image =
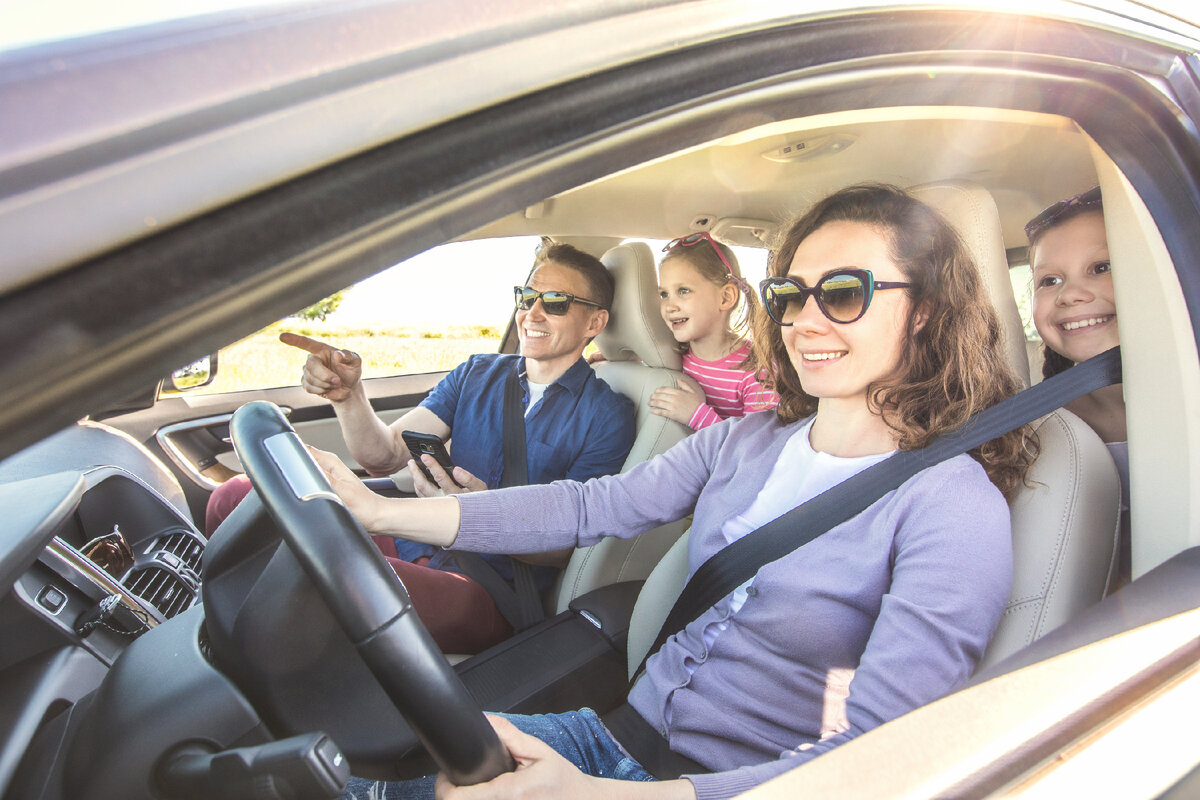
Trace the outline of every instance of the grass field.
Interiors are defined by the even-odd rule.
[[[485,326],[455,326],[440,330],[396,328],[385,330],[367,330],[290,319],[263,330],[220,351],[217,378],[212,384],[192,391],[187,394],[211,394],[298,384],[308,353],[278,342],[278,334],[285,331],[301,334],[359,354],[364,364],[364,378],[443,371],[451,369],[472,354],[497,351],[502,331]]]

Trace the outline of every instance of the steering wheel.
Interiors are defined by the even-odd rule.
[[[480,707],[450,667],[415,612],[405,588],[381,556],[363,528],[338,497],[279,408],[272,403],[257,400],[240,407],[231,418],[230,433],[237,456],[290,551],[365,664],[441,770],[458,786],[483,782],[514,768],[512,759],[485,718]]]

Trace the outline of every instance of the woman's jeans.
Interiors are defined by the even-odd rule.
[[[500,714],[521,730],[542,740],[585,773],[592,776],[635,781],[651,781],[656,780],[635,761],[627,755],[609,733],[593,710],[585,708],[578,711],[547,715],[514,715]],[[355,778],[351,778],[343,799],[353,798],[357,800],[404,800],[434,797],[435,775],[419,779],[391,783]]]

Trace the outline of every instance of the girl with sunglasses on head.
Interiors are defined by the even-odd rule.
[[[706,231],[671,240],[663,249],[666,254],[659,264],[660,313],[683,351],[682,368],[686,377],[677,388],[658,388],[648,400],[651,411],[699,430],[729,417],[740,417],[750,412],[772,408],[775,404],[774,394],[763,387],[758,378],[750,342],[746,336],[754,295],[740,274],[736,257],[730,248],[714,240]]]
[[[823,754],[856,736],[954,690],[972,675],[1005,608],[1010,591],[1012,563],[1009,514],[1004,495],[1019,485],[1033,455],[1020,430],[922,471],[854,517],[770,565],[672,637],[650,659],[627,699],[631,709],[677,753],[698,765],[678,779],[655,781],[592,711],[497,718],[492,721],[518,768],[482,787],[437,786],[438,797],[601,797],[720,798],[732,796]],[[725,546],[895,451],[916,448],[1018,389],[1018,381],[999,352],[999,321],[955,232],[934,211],[893,187],[859,185],[825,199],[792,226],[773,257],[763,296],[772,317],[757,319],[755,345],[780,401],[774,413],[753,414],[699,431],[667,452],[621,475],[408,503],[370,496],[336,459],[315,453],[337,491],[367,527],[475,551],[505,545],[532,550],[592,544],[605,535],[629,536],[693,513],[687,563],[692,571]],[[350,797],[432,797],[433,778],[382,785],[353,779]]]
[[[1055,203],[1033,218],[1024,228],[1029,239],[1033,286],[1032,319],[1043,341],[1043,376],[1048,378],[1119,344],[1118,322],[1100,190],[1098,186],[1076,196]],[[1129,529],[1129,476],[1125,408],[1122,385],[1117,384],[1099,389],[1068,404],[1066,408],[1077,415],[1098,433],[1113,457],[1122,483],[1121,528],[1118,577],[1126,583],[1132,574]]]

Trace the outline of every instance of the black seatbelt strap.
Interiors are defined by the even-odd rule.
[[[977,413],[960,428],[936,439],[922,449],[897,453],[820,494],[720,550],[699,567],[689,579],[634,676],[640,674],[650,654],[656,652],[669,638],[756,574],[763,567],[858,514],[923,469],[970,450],[1033,421],[1096,389],[1121,382],[1120,347],[1113,348]]]
[[[512,586],[489,564],[477,554],[464,551],[453,551],[453,557],[463,573],[477,582],[488,592],[501,614],[516,631],[521,631],[544,619],[542,600],[536,586],[532,566],[526,562],[510,557],[514,575]],[[520,386],[519,375],[521,360],[517,359],[513,369],[506,378],[502,423],[502,458],[501,488],[528,484],[528,472],[523,391]]]
[[[503,468],[501,476],[501,488],[527,485],[529,481],[527,460],[524,398],[519,379],[520,359],[518,359],[513,369],[508,375],[505,388],[502,425],[503,435],[502,449],[503,455]]]
[[[669,749],[663,736],[626,702],[616,708],[602,715],[601,720],[609,732],[634,760],[658,780],[673,780],[685,774],[702,774],[711,771],[696,762]]]

